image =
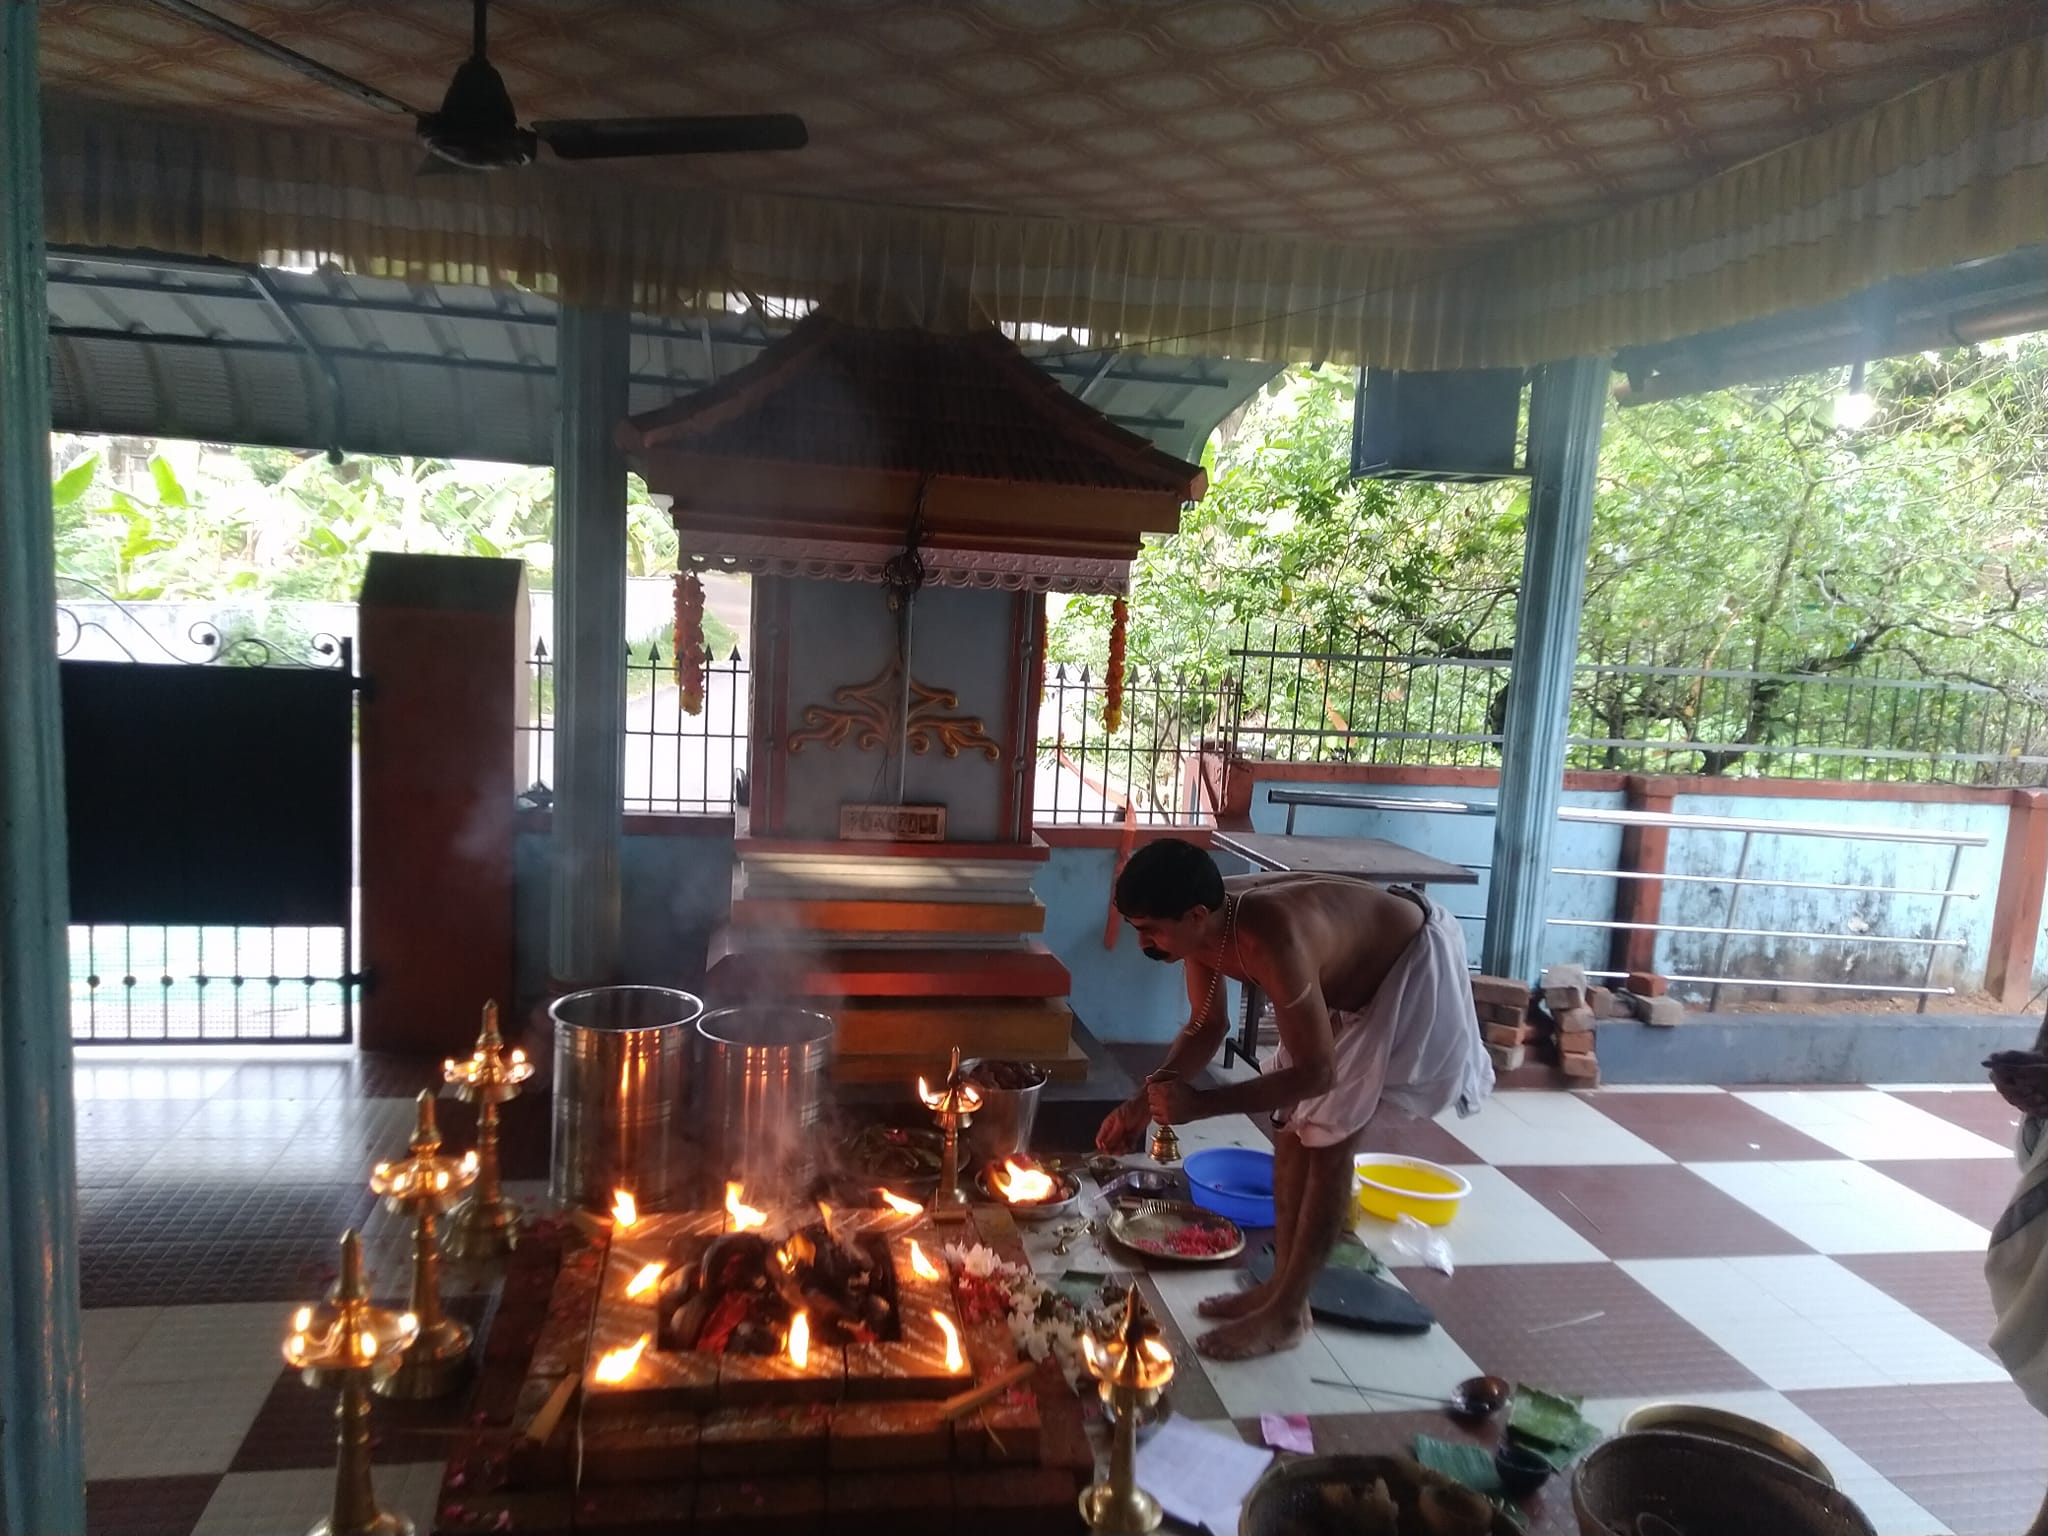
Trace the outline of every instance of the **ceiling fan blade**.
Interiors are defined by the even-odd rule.
[[[804,147],[809,138],[802,119],[792,114],[762,114],[758,115],[562,120],[532,124],[533,132],[559,157],[566,160],[794,150]]]
[[[315,81],[342,92],[383,112],[416,118],[419,114],[411,107],[384,92],[186,0],[152,0],[157,7],[263,55]]]

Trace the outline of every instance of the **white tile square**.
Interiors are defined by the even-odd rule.
[[[1742,1415],[1787,1433],[1820,1458],[1834,1478],[1836,1485],[1856,1503],[1882,1536],[1949,1536],[1950,1528],[1922,1508],[1789,1399],[1774,1391],[1687,1394],[1682,1401]],[[1607,1432],[1613,1433],[1628,1413],[1649,1403],[1674,1400],[1666,1398],[1588,1398],[1582,1410],[1587,1418]]]
[[[1607,1095],[1636,1095],[1643,1094],[1666,1095],[1680,1094],[1689,1095],[1719,1095],[1729,1091],[1717,1085],[1688,1084],[1643,1083],[1639,1084],[1605,1084],[1596,1089],[1575,1091],[1582,1097],[1597,1098]]]
[[[1295,1350],[1248,1361],[1226,1362],[1201,1358],[1199,1362],[1230,1416],[1241,1417],[1271,1412],[1304,1413],[1363,1412],[1359,1394],[1347,1388],[1319,1385],[1314,1378],[1348,1382],[1349,1378],[1333,1355],[1324,1330],[1313,1330]],[[1235,1275],[1226,1271],[1155,1273],[1152,1277],[1170,1314],[1190,1341],[1218,1325],[1197,1315],[1195,1308],[1201,1297],[1234,1288]]]
[[[1982,1251],[1989,1242],[1989,1231],[1939,1203],[1856,1161],[1827,1161],[1688,1163],[1696,1174],[1823,1254],[1907,1252]]]
[[[1669,1163],[1671,1158],[1574,1095],[1543,1091],[1505,1091],[1494,1094],[1477,1115],[1462,1119],[1452,1110],[1438,1117],[1436,1122],[1485,1162],[1497,1166],[1571,1166]]]
[[[1826,1256],[1775,1256],[1726,1259],[1625,1260],[1622,1269],[1777,1391],[2005,1380],[2003,1369]]]
[[[2010,1149],[1881,1091],[1873,1090],[1738,1092],[1735,1096],[1847,1157],[1859,1160],[1969,1158],[2010,1160]]]
[[[272,1536],[303,1531],[330,1512],[335,1478],[331,1469],[294,1469],[290,1470],[230,1474],[223,1478],[194,1528],[193,1536]],[[411,1518],[417,1532],[424,1533],[433,1528],[442,1469],[441,1463],[410,1463],[397,1466],[375,1466],[372,1484],[381,1509]]]
[[[1607,1262],[1599,1249],[1496,1167],[1481,1165],[1456,1165],[1455,1169],[1474,1186],[1451,1224],[1440,1230],[1458,1266],[1505,1264]],[[1365,1216],[1356,1225],[1357,1234],[1388,1264],[1413,1265],[1416,1261],[1400,1254],[1392,1242],[1396,1224]]]
[[[229,1466],[275,1381],[277,1371],[266,1377],[225,1378],[207,1382],[201,1391],[191,1381],[124,1385],[86,1393],[84,1449],[87,1479],[129,1478],[222,1472]]]
[[[1212,1147],[1227,1146],[1271,1152],[1274,1143],[1246,1114],[1231,1114],[1191,1122],[1174,1127],[1184,1155]],[[1142,1152],[1123,1159],[1128,1166],[1157,1167]]]
[[[164,1309],[155,1307],[90,1308],[81,1314],[81,1331],[85,1381],[88,1391],[112,1385],[118,1371]]]
[[[133,1386],[178,1383],[211,1387],[223,1381],[260,1380],[267,1389],[285,1367],[279,1348],[293,1309],[289,1304],[265,1302],[163,1307],[112,1375],[112,1385],[119,1391]]]

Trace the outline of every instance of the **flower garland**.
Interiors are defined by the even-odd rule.
[[[679,571],[675,580],[674,621],[674,668],[683,711],[695,717],[703,711],[708,654],[703,631],[704,593],[701,581],[693,570]]]
[[[1127,603],[1122,597],[1113,600],[1108,662],[1106,672],[1102,722],[1106,731],[1114,733],[1121,723],[1125,677],[1125,660],[1127,633]]]
[[[943,1252],[953,1272],[962,1321],[970,1324],[1000,1318],[1007,1322],[1017,1351],[1035,1362],[1055,1359],[1070,1387],[1078,1392],[1088,1378],[1080,1340],[1083,1330],[1107,1337],[1121,1325],[1122,1306],[1103,1299],[1085,1308],[1061,1292],[1047,1288],[1029,1269],[1005,1262],[984,1245],[948,1245]]]

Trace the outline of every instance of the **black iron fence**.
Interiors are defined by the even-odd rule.
[[[1754,777],[2003,785],[2048,783],[2048,673],[2032,684],[1991,685],[1904,673],[1878,659],[1819,670],[1780,672],[1699,667],[1661,658],[1653,649],[1629,647],[1616,652],[1590,650],[1578,663],[1572,699],[1568,760],[1570,768]],[[1331,644],[1305,634],[1246,643],[1234,653],[1236,691],[1227,733],[1249,757],[1283,761],[1497,766],[1511,662],[1497,651],[1444,653],[1407,636],[1401,645]]]
[[[1216,736],[1231,715],[1235,681],[1229,673],[1208,677],[1182,669],[1132,668],[1124,682],[1116,730],[1107,729],[1103,718],[1109,695],[1103,677],[1084,664],[1048,666],[1039,714],[1034,810],[1036,820],[1064,824],[1122,823],[1127,818],[1141,825],[1199,824],[1213,819],[1201,796],[1196,754],[1202,741]]]
[[[624,809],[629,812],[716,814],[733,809],[737,779],[746,766],[751,671],[737,649],[705,669],[700,710],[686,711],[673,660],[655,641],[627,647],[623,660],[625,697]],[[529,664],[529,722],[522,727],[529,801],[544,805],[551,799],[555,738],[555,663],[544,642],[537,644]]]

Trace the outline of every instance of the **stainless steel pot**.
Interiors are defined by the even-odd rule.
[[[961,1133],[970,1167],[978,1167],[1010,1157],[1027,1157],[1040,1095],[1050,1075],[1043,1067],[1027,1062],[1009,1063],[1027,1071],[1034,1080],[1019,1089],[1003,1089],[974,1084],[982,1102],[970,1125]],[[979,1057],[961,1062],[963,1080],[972,1080],[974,1068],[982,1063]]]
[[[611,986],[570,993],[549,1005],[554,1027],[554,1070],[550,1194],[556,1202],[599,1211],[610,1207],[615,1188],[629,1189],[643,1210],[674,1209],[688,1202],[687,1176],[691,1161],[685,1144],[696,1024],[705,1009],[700,998],[678,990],[648,986]]]
[[[802,1199],[818,1166],[817,1125],[835,1027],[830,1016],[790,1005],[751,1005],[718,1010],[704,1015],[697,1023],[703,1102],[702,1131],[707,1182],[740,1181],[750,1204],[789,1203]]]

